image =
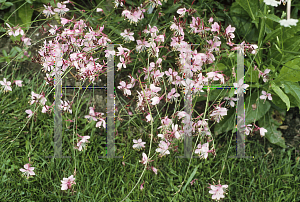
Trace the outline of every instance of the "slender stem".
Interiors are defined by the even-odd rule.
[[[290,18],[291,6],[291,0],[287,0],[287,20],[291,19]]]

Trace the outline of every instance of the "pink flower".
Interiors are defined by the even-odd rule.
[[[57,3],[57,7],[59,8],[55,8],[54,11],[54,12],[58,12],[56,13],[60,14],[60,16],[64,15],[68,10],[69,12],[69,9],[65,7],[67,6],[65,5],[60,4],[62,3]]]
[[[262,73],[259,69],[259,79],[262,75],[263,79],[264,83],[265,82],[269,81],[267,79],[267,75],[270,71],[270,69],[265,69],[264,73]]]
[[[225,33],[229,38],[233,39],[235,36],[233,33],[234,32],[236,28],[235,27],[231,27],[231,25],[230,25],[226,28]]]
[[[145,182],[143,180],[143,182],[140,187],[141,190],[143,190],[144,186],[143,186]]]
[[[147,155],[144,153],[142,153],[142,161],[138,161],[141,162],[143,162],[141,163],[145,165],[147,162],[150,162],[148,159]]]
[[[151,122],[151,119],[153,122],[153,119],[149,113],[146,117],[147,121],[147,122]]]
[[[98,9],[97,7],[96,12],[103,12],[103,9],[99,8]]]
[[[214,117],[214,118],[219,124],[220,119],[221,121],[221,116],[223,116],[227,115],[227,113],[228,109],[219,107],[218,105],[216,108],[217,109],[213,111],[210,115],[210,116]]]
[[[46,112],[50,111],[51,107],[52,106],[45,105],[44,107],[43,105],[42,112],[42,113],[46,113]]]
[[[220,27],[217,22],[214,22],[214,24],[212,24],[212,28],[211,31],[214,31],[219,32]]]
[[[262,94],[260,97],[260,99],[262,99],[266,100],[266,98],[269,98],[267,99],[272,100],[272,98],[271,93],[266,93],[266,91],[262,91],[263,96]]]
[[[210,23],[214,22],[213,21],[213,17],[209,17],[211,18],[207,21]]]
[[[82,138],[77,144],[77,145],[78,146],[73,148],[80,150],[78,151],[82,151],[82,148],[86,149],[86,143],[90,142],[87,140],[90,139],[90,136],[81,136],[77,135]]]
[[[137,144],[135,144],[133,145],[133,149],[134,149],[141,150],[139,149],[146,147],[143,145],[147,142],[142,142],[142,139],[138,139],[138,140],[133,139],[133,142]]]
[[[238,94],[242,92],[242,89],[245,93],[246,88],[250,86],[247,84],[243,84],[243,79],[242,77],[238,83],[233,83],[234,87],[238,89],[236,90],[235,90],[234,94]]]
[[[35,103],[41,103],[42,105],[46,105],[45,104],[47,100],[42,93],[41,95],[39,94],[37,94],[32,91],[31,96],[31,101],[30,105],[34,104]]]
[[[135,34],[132,32],[129,33],[126,28],[124,31],[124,33],[119,34],[124,38],[125,42],[134,41],[135,40],[133,36],[131,36]]]
[[[180,139],[181,137],[180,133],[178,131],[178,124],[175,124],[175,127],[174,124],[172,124],[172,133],[174,133],[176,139]]]
[[[190,182],[191,184],[192,186],[196,180],[197,180],[199,179],[195,179]]]
[[[181,17],[183,17],[184,16],[186,12],[186,8],[180,8],[182,9],[178,9],[177,12],[180,16]]]
[[[170,154],[170,150],[169,152],[168,148],[170,144],[169,142],[161,141],[160,140],[159,148],[155,149],[157,150],[155,151],[160,153],[160,156],[163,156],[167,154]]]
[[[97,125],[95,126],[100,128],[102,124],[103,128],[104,128],[107,126],[105,125],[106,123],[104,119],[105,118],[99,118],[99,121],[95,124]],[[104,114],[103,112],[102,114]]]
[[[150,84],[150,87],[151,91],[156,93],[160,91],[162,89],[159,87],[155,87],[155,85],[154,84]]]
[[[23,35],[21,39],[23,41],[25,45],[30,46],[31,45],[31,41],[30,43],[31,39],[29,38],[25,38]]]
[[[0,81],[0,84],[4,86],[4,92],[12,91],[12,88],[10,87],[11,83],[10,81],[6,81],[6,78],[4,78],[3,81]]]
[[[8,33],[11,37],[11,35],[15,36],[14,33],[13,27],[12,29],[8,23],[5,24],[9,27],[9,32]]]
[[[24,31],[20,28],[19,28],[15,31],[15,35],[14,36],[22,35],[23,36],[24,35]]]
[[[248,48],[252,49],[251,54],[256,54],[257,52],[257,50],[258,46],[254,44],[255,45],[250,45],[250,47]]]
[[[121,90],[122,89],[124,93],[125,96],[130,95],[131,95],[131,90],[130,92],[129,88],[132,88],[132,84],[127,84],[123,81],[122,81],[119,83],[121,86],[116,87]]]
[[[123,57],[120,56],[120,63],[117,64],[118,70],[119,71],[122,67],[123,65],[123,68],[126,68],[126,62]]]
[[[61,23],[63,26],[69,22],[72,21],[65,18],[61,18]],[[77,53],[72,53],[75,54]]]
[[[174,93],[177,91],[175,90],[177,89],[173,88],[172,87],[171,92],[169,92],[167,97],[169,100],[173,100],[174,98],[174,100],[181,95],[177,94],[179,93]]]
[[[33,114],[32,110],[26,110],[25,112],[30,115],[27,116],[27,118],[30,118]]]
[[[265,134],[267,131],[267,130],[261,127],[260,129],[259,127],[261,137],[265,136]]]
[[[49,16],[56,14],[52,11],[52,7],[50,6],[42,5],[47,9],[43,10],[43,12],[46,17],[46,18],[51,17]]]
[[[232,108],[233,106],[234,108],[235,104],[233,101],[237,101],[239,99],[237,98],[232,98],[224,97],[225,100],[230,100],[230,104]]]
[[[246,127],[244,126],[242,126],[246,128],[245,129],[245,131],[246,135],[249,135],[252,129],[249,127],[253,126],[250,124],[249,123]]]
[[[158,171],[155,167],[151,166],[151,168],[156,175],[157,175],[157,171]]]
[[[84,118],[87,118],[91,120],[97,121],[97,118],[94,118],[99,115],[99,113],[95,113],[94,108],[93,107],[89,107],[89,111],[90,109],[89,114],[90,115],[85,115]]]
[[[195,154],[199,154],[202,158],[207,159],[208,155],[209,151],[210,153],[209,147],[209,143],[204,143],[201,147],[201,144],[198,144],[197,148],[199,148],[195,150]]]
[[[35,175],[34,171],[33,173],[34,167],[30,167],[30,166],[29,162],[28,164],[25,164],[24,167],[26,169],[21,168],[20,171],[24,173],[24,175],[27,175],[27,180],[29,177],[29,175]]]
[[[210,189],[212,189],[208,192],[211,194],[213,194],[212,197],[212,199],[220,200],[220,198],[225,198],[224,193],[225,193],[224,189],[228,188],[228,185],[222,185],[221,184],[214,186],[215,185],[210,185]]]
[[[61,189],[62,190],[72,189],[71,188],[72,184],[77,184],[75,183],[75,179],[72,174],[71,176],[67,178],[63,178],[61,186],[62,186]]]
[[[61,99],[61,105],[60,106],[63,111],[68,111],[71,115],[72,113],[72,109],[69,101],[62,101]]]

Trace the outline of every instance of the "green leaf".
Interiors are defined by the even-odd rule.
[[[258,28],[258,21],[255,16],[259,15],[258,14],[259,4],[258,0],[236,0],[236,1],[248,14],[250,16],[252,20],[255,24],[256,28]]]
[[[3,49],[2,52],[5,57],[7,57],[8,56],[6,50]]]
[[[289,111],[290,105],[290,101],[287,95],[277,86],[276,85],[274,82],[271,82],[271,86],[275,93],[281,98],[283,102],[285,102],[287,107],[287,111]]]
[[[264,100],[259,99],[259,95],[255,94],[251,94],[253,95],[247,97],[245,101],[245,124],[247,125],[253,123],[253,122],[261,119],[269,110],[271,106],[272,105],[267,101],[266,100],[264,104]],[[256,104],[256,108],[257,109],[253,110],[252,105],[255,104]]]
[[[21,20],[25,25],[27,30],[28,30],[31,24],[31,20],[33,13],[33,9],[31,9],[29,4],[26,4],[20,8],[17,12],[19,17]]]
[[[280,72],[278,79],[275,80],[274,82],[275,82],[280,79],[281,80],[296,82],[300,81],[300,65],[299,67],[300,62],[300,58],[299,58],[292,60],[286,63],[285,64],[281,69]]]
[[[8,8],[9,7],[13,5],[13,3],[9,2],[5,2],[4,5],[5,6]]]
[[[175,14],[173,13],[177,11],[177,9],[182,5],[178,3],[176,4],[174,6],[174,4],[171,6],[165,11],[163,12],[166,13],[170,13]]]
[[[226,65],[222,63],[218,63],[217,62],[216,67],[218,71],[223,71],[223,72],[228,69]]]
[[[258,37],[258,31],[257,29],[253,29],[254,26],[252,22],[250,21],[254,19],[251,19],[246,11],[236,2],[234,2],[230,8],[230,16],[232,16],[232,19],[234,27],[236,27],[236,34],[239,35],[243,36],[247,41],[257,41]]]
[[[281,19],[277,16],[273,14],[267,14],[266,17],[271,20],[279,23],[279,22]]]
[[[262,119],[258,121],[259,126],[264,128],[268,131],[265,134],[265,138],[266,138],[273,144],[277,145],[281,147],[286,148],[285,141],[282,137],[282,132],[277,130],[278,124],[274,123],[277,121],[272,118],[273,109],[272,111],[270,110]]]
[[[291,94],[294,98],[294,99],[296,102],[296,104],[300,110],[300,85],[297,83],[286,81],[280,81],[280,83],[284,85],[284,90],[286,94]]]
[[[286,174],[282,175],[277,176],[279,177],[293,177],[295,175],[291,174]]]
[[[182,192],[184,192],[188,184],[191,182],[195,175],[200,164],[196,167],[195,167],[192,173],[188,179],[184,187],[183,186]]]

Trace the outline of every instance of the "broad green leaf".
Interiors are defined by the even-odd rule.
[[[274,94],[273,96],[272,94],[272,103],[278,107],[282,109],[285,109],[286,111],[286,105],[279,96],[276,95],[278,94]]]
[[[5,2],[4,5],[5,6],[8,8],[9,7],[13,5],[13,3],[9,2]]]
[[[265,133],[265,137],[273,144],[275,144],[281,147],[286,148],[285,141],[282,137],[282,132],[277,130],[278,125],[276,125],[276,119],[275,121],[272,117],[272,111],[270,110],[262,119],[258,121],[259,127],[262,127],[266,129],[268,131]]]
[[[285,39],[283,44],[284,50],[290,51],[294,51],[294,52],[299,50],[300,49],[299,44],[300,46],[300,40],[298,35],[296,36]]]
[[[285,101],[285,103],[287,107],[287,111],[289,111],[290,105],[290,101],[287,95],[273,82],[271,82],[271,86],[275,93],[281,98],[284,103]]]
[[[17,11],[18,15],[21,20],[25,25],[26,29],[30,29],[29,28],[31,24],[31,20],[33,13],[33,9],[30,8],[30,4],[26,4],[23,6]]]
[[[255,93],[245,99],[245,123],[246,125],[250,124],[254,122],[254,120],[256,121],[262,118],[269,110],[271,106],[271,105],[267,99],[264,103],[264,100],[259,99],[259,96]],[[252,107],[253,103],[254,104],[256,105],[256,109],[254,111]]]
[[[300,58],[298,58],[293,60],[292,60],[286,63],[285,64],[281,69],[280,72],[278,79],[275,80],[283,80],[287,81],[296,82],[300,81]]]
[[[293,96],[297,106],[298,106],[299,110],[300,108],[300,86],[297,82],[293,83],[295,82],[284,81],[280,81],[280,83],[284,85],[284,88],[283,88],[286,94],[291,94]]]
[[[251,19],[246,11],[236,2],[234,2],[231,7],[230,10],[230,16],[232,17],[233,25],[236,29],[237,35],[241,35],[242,36],[248,41],[257,41],[258,37],[258,33],[257,29],[253,29],[254,26],[252,22],[250,21],[254,19]]]
[[[220,71],[224,71],[228,68],[227,67],[226,65],[222,63],[218,63],[216,66],[217,70]]]
[[[248,14],[252,20],[255,24],[256,28],[258,28],[258,19],[257,21],[256,17],[258,14],[259,5],[259,1],[257,0],[236,0],[236,1]]]

